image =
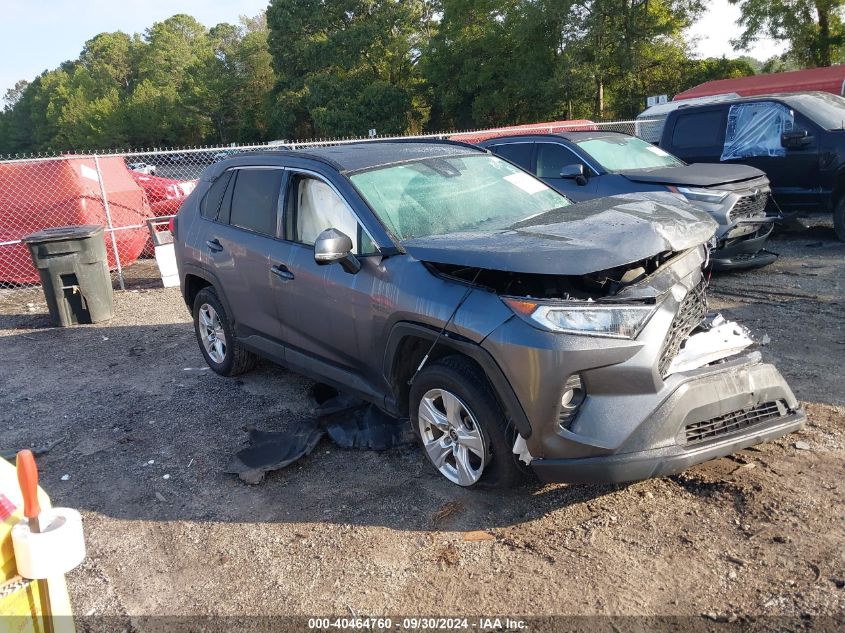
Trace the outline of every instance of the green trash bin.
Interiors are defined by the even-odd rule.
[[[34,265],[39,273],[43,290],[51,317],[55,325],[64,327],[84,323],[97,323],[113,317],[113,290],[108,265],[102,226],[96,225],[73,226],[49,228],[24,237],[22,241],[28,245]]]

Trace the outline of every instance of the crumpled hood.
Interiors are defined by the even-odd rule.
[[[674,194],[658,192],[630,194],[596,199],[545,213],[498,231],[454,233],[409,239],[401,243],[409,255],[421,261],[523,273],[578,275],[601,271],[639,261],[667,251],[682,251],[706,242],[713,236],[718,226],[712,218]]]
[[[759,178],[765,176],[764,172],[756,168],[744,165],[708,163],[695,163],[695,164],[648,170],[637,170],[616,172],[632,181],[666,185],[707,187]]]

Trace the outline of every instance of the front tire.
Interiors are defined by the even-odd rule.
[[[449,356],[427,366],[416,376],[410,391],[410,415],[413,428],[430,463],[448,480],[463,487],[486,486],[504,488],[515,486],[524,479],[525,472],[518,464],[512,448],[516,433],[509,423],[485,376],[474,363],[460,356]]]
[[[211,287],[201,289],[194,300],[193,311],[195,333],[200,349],[209,367],[218,374],[229,377],[242,374],[254,368],[257,360],[256,356],[242,347],[235,337],[231,323],[221,302]]]

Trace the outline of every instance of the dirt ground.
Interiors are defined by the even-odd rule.
[[[798,434],[693,468],[682,475],[621,486],[530,485],[510,492],[464,491],[438,476],[415,446],[383,452],[344,451],[324,439],[311,456],[251,487],[222,471],[244,442],[248,426],[279,431],[310,415],[307,380],[268,364],[238,379],[224,379],[205,369],[179,290],[157,288],[154,269],[138,265],[129,291],[115,294],[116,316],[109,324],[62,329],[49,328],[40,291],[0,291],[0,448],[38,447],[62,440],[39,459],[43,485],[56,503],[81,509],[89,545],[87,561],[68,576],[75,611],[82,616],[209,615],[409,615],[534,616],[557,615],[691,616],[688,622],[736,621],[744,625],[779,622],[766,616],[788,616],[798,629],[845,614],[845,392],[842,387],[845,364],[845,245],[836,242],[829,224],[779,238],[770,245],[781,259],[762,271],[724,275],[711,281],[711,304],[751,327],[766,343],[762,352],[778,366],[808,410],[808,426]]]

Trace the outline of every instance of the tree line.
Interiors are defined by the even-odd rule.
[[[630,118],[642,111],[647,94],[672,94],[711,79],[753,74],[761,65],[752,59],[695,59],[683,32],[705,11],[705,0],[331,0],[271,0],[265,15],[207,28],[184,13],[154,24],[142,34],[103,33],[86,42],[78,58],[9,89],[0,118],[0,153],[126,147],[153,147],[362,135],[374,128],[381,134],[413,133],[428,130],[462,129],[565,118]],[[768,27],[772,34],[796,42],[779,64],[819,65],[837,58],[842,44],[838,7],[827,16],[824,34],[813,41],[824,43],[807,54],[807,23],[819,25],[806,15],[794,34],[778,27],[794,0],[730,0],[741,5],[745,30],[738,45],[746,45]]]

